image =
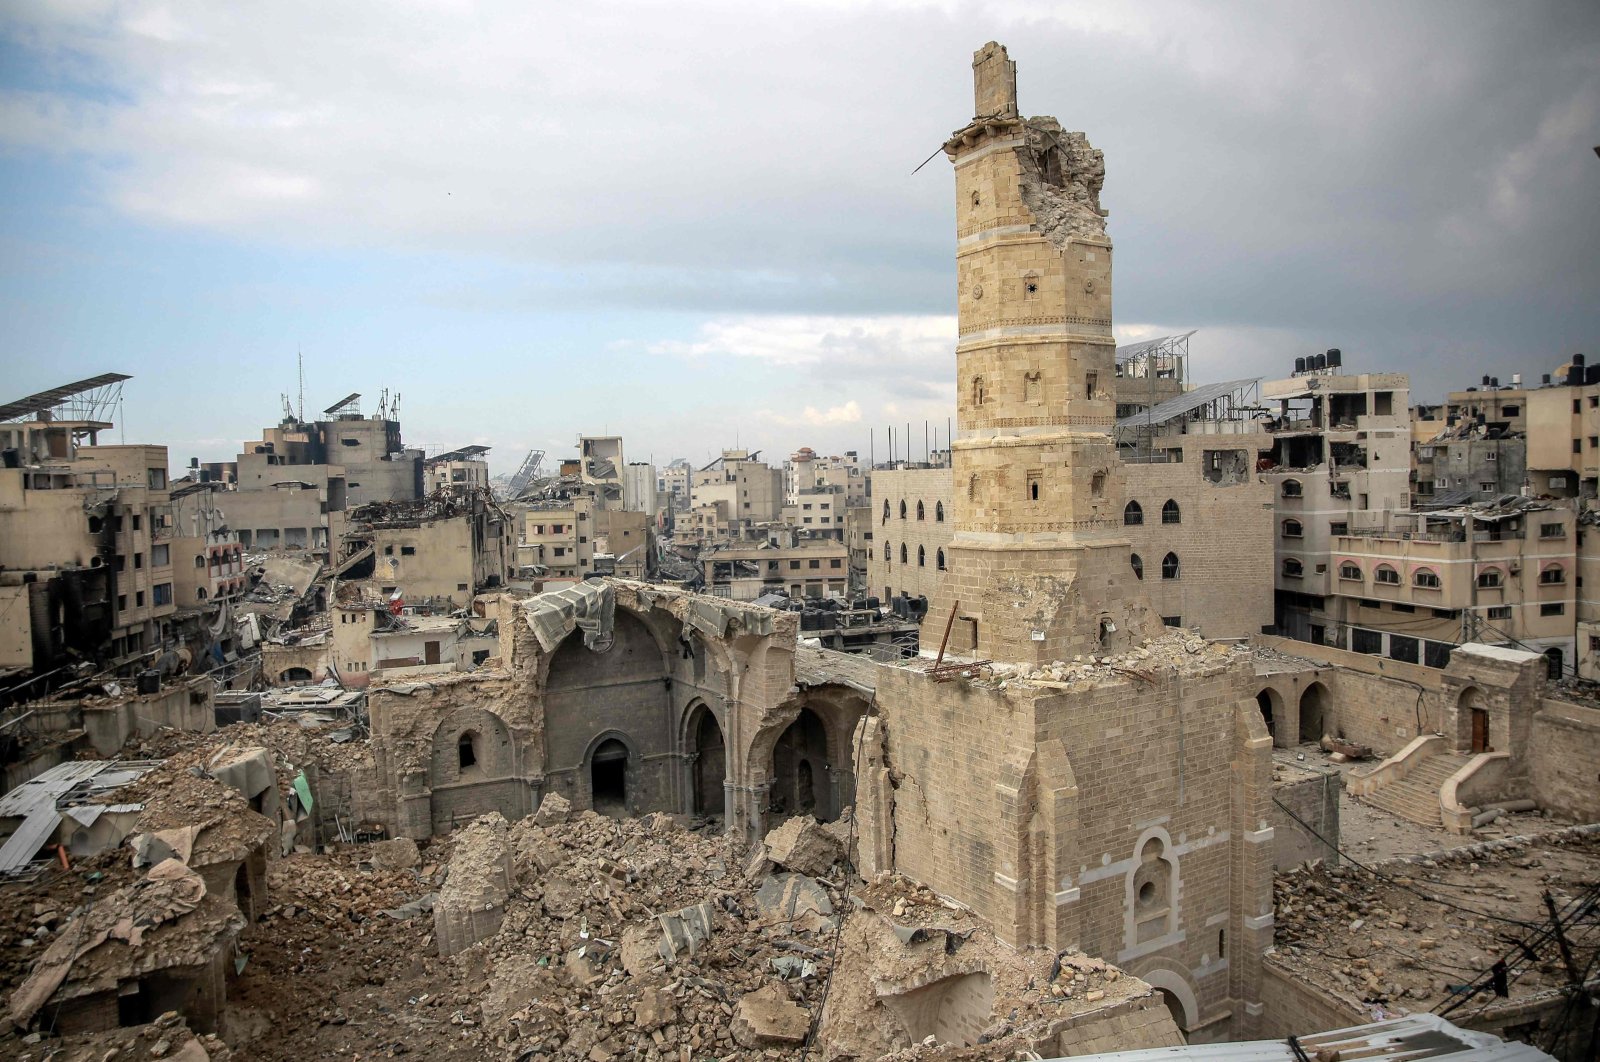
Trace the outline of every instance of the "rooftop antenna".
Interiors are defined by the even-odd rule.
[[[298,382],[299,386],[298,397],[298,412],[296,420],[304,421],[304,385],[303,354],[297,345]]]

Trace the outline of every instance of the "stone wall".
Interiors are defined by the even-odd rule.
[[[1542,807],[1584,823],[1600,821],[1600,709],[1544,697],[1533,719],[1531,770],[1532,795]]]
[[[1270,957],[1262,965],[1260,1000],[1263,1010],[1257,1035],[1264,1038],[1281,1038],[1350,1027],[1372,1020],[1372,1016],[1353,999],[1340,997],[1309,984],[1274,963]]]
[[[937,681],[910,669],[884,668],[877,691],[892,784],[892,838],[886,844],[874,821],[862,820],[862,849],[892,853],[895,868],[991,919],[998,937],[1018,946],[1081,947],[1186,1000],[1186,1032],[1212,1037],[1244,1031],[1245,1011],[1233,1003],[1254,999],[1253,967],[1271,939],[1270,741],[1255,705],[1245,657],[1201,649],[1199,660],[1179,670],[1154,671],[1149,679],[1116,675],[1069,693],[1014,684]]]
[[[1272,820],[1274,837],[1273,852],[1275,869],[1283,869],[1314,860],[1323,860],[1332,865],[1339,864],[1340,822],[1340,795],[1344,786],[1339,772],[1278,763],[1274,767]]]

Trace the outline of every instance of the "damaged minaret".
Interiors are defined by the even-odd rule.
[[[958,436],[953,444],[954,538],[948,551],[950,574],[923,630],[942,634],[954,608],[949,644],[952,653],[1007,661],[1039,663],[1123,648],[1157,631],[1160,623],[1139,594],[1128,541],[1121,533],[1122,494],[1120,468],[1113,443],[1115,350],[1111,310],[1112,250],[1099,197],[1104,178],[1104,159],[1081,132],[1064,132],[1055,118],[1018,116],[1015,67],[1003,47],[991,41],[974,55],[976,117],[943,145],[956,173],[958,251]]]

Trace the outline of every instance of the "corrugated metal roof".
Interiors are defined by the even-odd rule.
[[[53,834],[61,819],[52,802],[37,807],[25,818],[21,825],[0,848],[0,873],[8,873],[28,863]]]
[[[1402,1062],[1445,1057],[1452,1062],[1554,1062],[1553,1057],[1529,1044],[1501,1040],[1492,1034],[1461,1029],[1447,1020],[1431,1013],[1418,1013],[1360,1026],[1298,1037],[1302,1051],[1314,1057],[1321,1050],[1337,1051],[1344,1058],[1378,1057]],[[1120,1062],[1295,1062],[1296,1056],[1286,1039],[1195,1045],[1074,1056],[1074,1062],[1101,1060]]]
[[[1115,350],[1115,359],[1117,364],[1123,364],[1130,360],[1168,344],[1188,338],[1198,330],[1192,330],[1184,333],[1157,338],[1119,346]]]
[[[1237,380],[1216,382],[1205,384],[1161,403],[1143,412],[1118,420],[1116,425],[1117,430],[1164,423],[1226,396],[1231,393],[1258,383],[1260,378],[1247,378]]]
[[[60,822],[59,801],[77,792],[79,799],[125,786],[156,767],[160,761],[69,761],[55,766],[0,797],[0,818],[22,819],[21,824],[0,849],[0,873],[9,872],[27,864],[52,835]],[[108,808],[92,814],[95,819]],[[116,805],[118,809],[137,806]],[[80,809],[96,805],[81,804]]]

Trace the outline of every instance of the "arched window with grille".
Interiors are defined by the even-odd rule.
[[[919,500],[916,505],[916,518],[919,522],[925,520],[925,509],[923,501]]]
[[[1298,498],[1303,496],[1303,487],[1299,480],[1288,479],[1283,481],[1281,488],[1281,493],[1284,498]]]
[[[1162,510],[1162,524],[1177,524],[1181,523],[1181,515],[1178,503],[1172,499],[1168,499],[1164,504]]]
[[[918,567],[925,567],[925,547],[920,545],[919,546],[917,552],[917,563]]]
[[[1174,552],[1168,552],[1164,557],[1162,561],[1162,579],[1176,579],[1179,575],[1179,559]]]
[[[1496,567],[1488,567],[1479,572],[1477,578],[1477,586],[1484,589],[1499,588],[1503,586],[1503,576],[1501,570]]]
[[[907,504],[903,498],[899,504],[899,515],[900,519],[905,520],[908,514],[908,509]]]
[[[1143,524],[1143,513],[1142,508],[1137,501],[1129,501],[1124,509],[1123,517],[1125,526],[1137,526]]]
[[[1393,566],[1386,564],[1380,564],[1374,571],[1374,583],[1393,585],[1399,585],[1401,581],[1399,573]]]
[[[902,543],[900,547],[900,562],[903,564],[908,563],[909,554],[907,544]]]
[[[1303,576],[1303,564],[1300,560],[1293,558],[1286,558],[1283,562],[1281,570],[1284,576],[1290,578],[1299,578]]]
[[[1427,568],[1419,568],[1414,571],[1412,582],[1415,587],[1430,589],[1439,589],[1441,585],[1440,577],[1434,570]]]
[[[1282,524],[1282,536],[1288,538],[1299,538],[1303,537],[1303,526],[1300,521],[1292,519],[1285,519]]]
[[[941,501],[937,501],[935,509],[935,522],[943,522],[945,518],[944,508]]]
[[[1361,567],[1353,561],[1343,561],[1339,568],[1339,577],[1343,580],[1361,581],[1363,578],[1363,573]]]

